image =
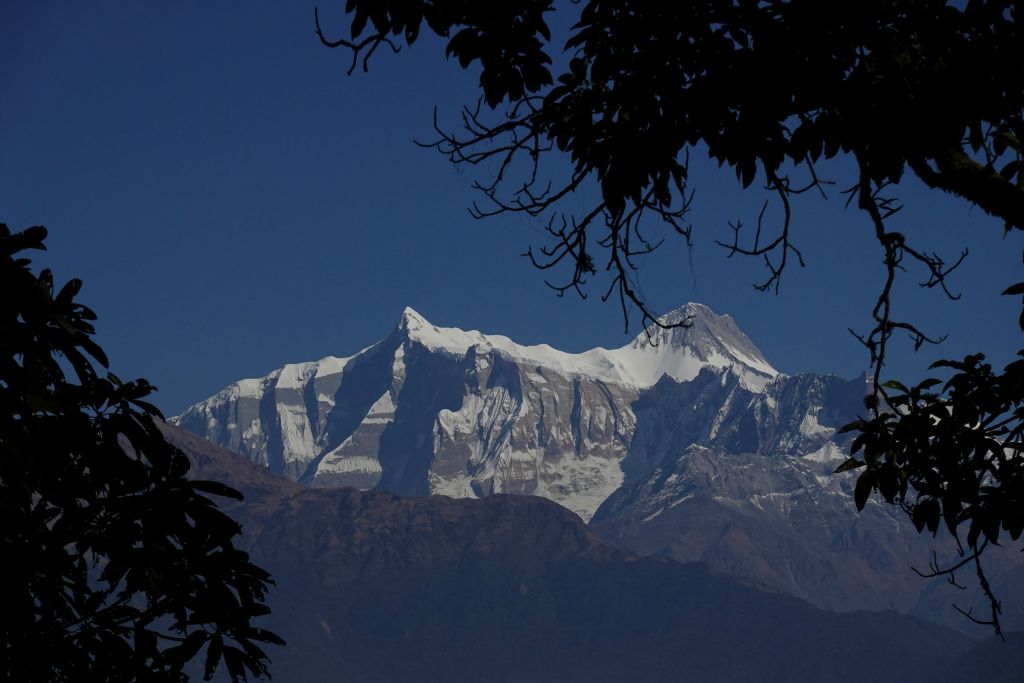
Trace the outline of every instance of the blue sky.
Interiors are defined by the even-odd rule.
[[[9,2],[0,7],[0,220],[16,230],[38,223],[50,228],[49,251],[36,259],[63,280],[79,276],[85,283],[81,300],[99,312],[99,339],[121,377],[146,376],[161,389],[155,403],[171,415],[239,378],[263,375],[281,364],[355,352],[388,333],[407,304],[435,323],[505,334],[522,343],[548,343],[567,350],[620,346],[640,331],[637,317],[626,335],[617,303],[600,303],[600,279],[587,300],[555,297],[520,253],[545,243],[538,223],[516,215],[475,222],[465,209],[474,199],[472,172],[459,172],[437,153],[414,146],[413,139],[430,139],[433,106],[443,121],[454,121],[459,105],[476,99],[475,76],[446,61],[436,40],[396,55],[380,53],[367,74],[346,75],[348,55],[321,47],[312,29],[312,3],[256,0],[243,3]],[[735,179],[696,156],[693,165],[695,247],[671,241],[644,264],[639,282],[654,308],[665,311],[692,300],[732,315],[776,366],[786,372],[835,372],[849,377],[865,370],[868,357],[846,328],[864,329],[881,280],[880,254],[864,216],[844,209],[842,195],[798,201],[794,230],[809,265],[787,271],[779,296],[754,292],[764,273],[752,259],[728,258],[713,240],[729,238],[728,220],[754,221],[764,197],[760,190],[740,191]],[[925,248],[953,258],[965,245],[973,252],[953,284],[964,296],[955,303],[915,287],[924,274],[910,271],[897,291],[896,306],[931,333],[950,335],[943,347],[914,353],[902,342],[891,357],[891,376],[914,379],[935,358],[983,350],[1002,364],[1020,347],[1016,303],[997,294],[1020,277],[1022,241],[974,208],[908,182],[897,191],[907,206],[895,224]],[[839,162],[826,170],[842,185],[849,184],[848,166]],[[346,29],[335,10],[326,14],[328,28]]]

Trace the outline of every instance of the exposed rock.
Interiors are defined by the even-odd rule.
[[[354,356],[286,366],[261,379],[243,380],[184,412],[176,423],[286,477],[316,488],[351,486],[414,495],[439,494],[478,499],[500,493],[543,496],[575,512],[604,539],[634,552],[707,562],[714,570],[750,578],[832,610],[893,609],[918,613],[984,635],[950,606],[985,608],[978,595],[960,594],[940,580],[930,585],[910,569],[927,569],[933,541],[916,533],[900,509],[873,502],[858,516],[851,501],[852,475],[833,475],[836,464],[845,459],[851,437],[837,431],[860,413],[867,379],[845,380],[835,376],[779,374],[729,316],[718,316],[702,305],[690,304],[666,316],[665,322],[689,321],[688,327],[650,329],[624,348],[568,354],[544,345],[526,347],[500,336],[435,326],[408,308],[390,335]],[[993,578],[1019,576],[1021,553],[991,549]],[[1006,606],[1008,623],[1024,617],[1023,602]],[[939,557],[954,557],[953,544],[939,539]]]
[[[538,495],[558,502],[587,520],[624,479],[621,463],[633,439],[635,423],[632,403],[662,376],[688,381],[702,372],[715,372],[749,393],[759,391],[777,374],[729,316],[718,316],[705,307],[691,303],[666,317],[669,323],[686,317],[689,327],[654,331],[660,345],[652,347],[644,334],[622,349],[569,354],[545,346],[523,347],[504,337],[437,327],[409,308],[389,337],[353,356],[285,366],[264,378],[239,381],[173,419],[177,424],[267,467],[273,472],[313,486],[376,488],[407,494],[439,493],[459,497],[479,497],[501,492]]]
[[[269,598],[273,613],[259,624],[283,635],[289,645],[270,649],[275,680],[314,683],[332,681],[556,682],[669,681],[782,681],[963,680],[963,672],[984,671],[989,681],[1019,673],[1018,647],[988,648],[971,653],[972,641],[947,629],[891,612],[836,614],[738,580],[709,573],[702,565],[641,557],[604,545],[573,514],[542,498],[501,495],[475,500],[432,497],[404,498],[388,492],[302,488],[169,426],[166,433],[196,462],[194,476],[219,479],[244,491],[247,500],[229,505],[228,512],[244,525],[241,546],[274,575],[277,585]]]

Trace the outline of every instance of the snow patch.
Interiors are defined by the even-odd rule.
[[[434,495],[442,495],[454,498],[478,498],[472,486],[473,480],[468,474],[462,473],[449,477],[442,477],[433,472],[428,472],[428,482],[430,493]]]
[[[651,521],[656,518],[664,512],[666,508],[664,507],[659,508],[653,513],[645,517],[641,521],[641,523],[646,523]]]
[[[392,395],[390,391],[386,391],[370,408],[363,420],[361,424],[387,424],[393,421],[396,408]]]
[[[313,379],[340,373],[352,357],[341,358],[333,356],[328,356],[317,361],[293,364],[287,364],[280,369],[276,388],[285,389],[301,389]]]
[[[375,458],[364,456],[353,456],[338,458],[329,457],[339,451],[349,442],[347,441],[329,454],[317,466],[317,475],[324,474],[340,474],[353,473],[373,475],[382,473],[382,468],[379,461]]]
[[[315,444],[313,432],[304,406],[277,403],[277,411],[283,447],[289,461],[297,460],[306,461],[314,459],[318,454],[319,450]]]
[[[835,431],[832,428],[826,427],[819,424],[817,420],[817,409],[812,409],[806,413],[799,427],[800,433],[805,436],[830,435]]]
[[[242,379],[228,387],[217,396],[226,394],[232,398],[261,398],[263,391],[263,379]]]
[[[843,460],[848,457],[843,450],[838,447],[835,443],[828,441],[820,448],[812,452],[802,456],[803,459],[814,462],[829,463],[839,460]]]
[[[673,508],[686,501],[694,498],[694,493],[690,493],[674,501],[669,505],[669,509]]]
[[[550,369],[568,376],[582,376],[638,388],[650,387],[666,375],[679,382],[692,380],[704,367],[733,369],[745,387],[758,392],[779,373],[764,361],[724,344],[729,356],[712,349],[707,350],[702,359],[689,347],[666,343],[651,346],[643,335],[624,347],[609,350],[599,347],[576,354],[557,350],[546,344],[523,346],[502,335],[488,335],[476,330],[465,331],[458,328],[437,327],[411,308],[405,308],[399,326],[410,339],[433,351],[439,351],[463,357],[475,346],[478,354],[498,353],[514,361],[539,367],[536,374],[531,374],[531,381],[541,382],[540,368]],[[706,311],[703,315],[720,319],[703,306]]]
[[[589,522],[599,507],[625,480],[618,459],[593,457],[582,460],[566,453],[558,462],[544,461],[542,465],[542,475],[539,479],[535,494],[555,501],[579,515],[584,522]]]

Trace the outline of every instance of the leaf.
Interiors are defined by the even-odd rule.
[[[246,676],[243,667],[244,654],[239,649],[230,646],[224,649],[224,660],[228,670],[232,683],[236,683],[246,680]]]
[[[968,141],[973,151],[976,152],[980,149],[984,141],[985,137],[982,132],[980,122],[973,122],[969,127]]]
[[[890,380],[881,384],[885,388],[891,389],[899,391],[903,393],[909,393],[909,389],[905,385],[898,381],[894,380]]]
[[[877,484],[880,493],[888,503],[893,503],[896,496],[900,489],[898,481],[894,478],[891,466],[885,466],[882,471],[885,475],[878,477]]]
[[[911,516],[912,522],[919,533],[923,530],[927,522],[927,514],[922,510],[922,505],[918,504],[913,509]]]
[[[244,500],[243,494],[231,487],[219,482],[206,480],[195,480],[190,482],[190,486],[195,490],[200,491],[214,495],[239,500]]]
[[[981,534],[983,526],[983,521],[980,516],[976,516],[972,519],[967,536],[967,546],[973,549],[977,547],[977,542],[980,534]]]
[[[547,41],[551,41],[551,35],[550,30],[542,16],[539,16],[535,24],[535,27],[538,33]]]
[[[79,341],[81,347],[91,356],[98,361],[103,368],[109,367],[109,361],[106,355],[98,345],[88,338],[84,338]]]
[[[851,432],[849,431],[859,430],[863,431],[866,426],[866,422],[862,419],[858,419],[843,426],[839,429],[837,433],[841,434]]]
[[[365,27],[369,18],[369,13],[359,7],[355,13],[351,27],[351,36],[354,40],[361,34]]]
[[[33,226],[19,233],[10,234],[6,229],[6,225],[4,225],[6,234],[0,234],[0,256],[9,256],[26,249],[46,250],[46,246],[43,243],[47,235],[47,231],[45,227],[39,226]]]
[[[136,406],[145,412],[161,419],[164,417],[162,413],[154,404],[144,401],[135,399],[135,400],[130,401]]]
[[[211,636],[204,666],[204,680],[210,680],[220,662],[223,649],[223,638],[219,633]]]
[[[1002,295],[1017,295],[1024,294],[1024,282],[1020,282],[1012,285],[1002,292]]]
[[[177,645],[164,651],[164,656],[179,665],[189,661],[195,656],[210,636],[205,630],[198,629],[192,631],[180,645]]]
[[[286,641],[275,633],[265,629],[257,628],[253,628],[250,635],[255,639],[264,642],[280,646],[286,645]]]
[[[933,511],[930,510],[926,519],[926,524],[928,529],[934,536],[937,532],[939,527],[941,512],[938,500],[930,499],[931,506]]]
[[[71,304],[74,298],[79,292],[82,286],[82,281],[76,278],[68,281],[60,291],[55,299],[55,303],[61,306],[67,306]]]
[[[875,473],[871,471],[865,471],[858,479],[855,487],[854,496],[855,503],[858,511],[863,509],[872,490],[873,483],[875,478]]]
[[[836,468],[835,473],[840,473],[863,467],[866,463],[854,457],[850,457]]]

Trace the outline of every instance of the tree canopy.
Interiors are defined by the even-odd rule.
[[[859,335],[873,363],[874,394],[866,398],[867,416],[849,426],[860,433],[844,469],[862,468],[855,503],[862,508],[872,491],[905,507],[919,530],[937,531],[940,519],[961,545],[964,558],[952,567],[933,567],[944,574],[973,561],[992,610],[988,622],[999,632],[999,605],[977,559],[988,544],[997,544],[1000,528],[1018,541],[1024,505],[1021,447],[1024,389],[1020,360],[996,374],[980,354],[936,364],[955,371],[947,382],[929,379],[910,388],[882,377],[888,343],[895,332],[908,332],[916,347],[939,340],[893,309],[891,295],[899,273],[913,266],[923,272],[923,286],[946,290],[946,280],[967,254],[949,260],[890,228],[888,220],[900,207],[893,193],[905,174],[971,203],[1002,222],[1006,232],[1024,230],[1024,41],[1017,3],[1007,0],[865,0],[822,3],[811,0],[691,0],[659,4],[640,0],[587,0],[557,9],[551,0],[508,0],[480,4],[456,0],[346,0],[350,36],[337,39],[314,18],[323,44],[352,51],[349,73],[368,64],[381,45],[396,51],[414,44],[425,28],[446,40],[446,55],[480,71],[481,99],[461,112],[462,130],[450,131],[436,122],[436,148],[456,164],[493,171],[474,182],[484,199],[472,209],[478,218],[517,211],[542,220],[552,241],[528,255],[543,270],[563,268],[567,274],[554,289],[583,293],[587,280],[602,265],[613,279],[603,298],[618,297],[625,317],[635,307],[647,323],[661,324],[633,284],[637,257],[657,248],[656,230],[692,237],[689,154],[698,149],[734,171],[743,188],[758,182],[776,198],[780,220],[733,225],[732,238],[721,242],[727,253],[754,256],[767,272],[757,289],[777,291],[787,265],[803,258],[791,231],[794,197],[836,184],[818,172],[823,159],[848,157],[855,172],[838,188],[872,227],[886,269],[872,313],[875,327]],[[579,12],[562,48],[553,43],[548,16],[552,12]],[[598,187],[597,200],[580,211],[566,200],[588,186]],[[569,159],[569,171],[561,173],[554,157]],[[1006,293],[1019,296],[1024,287],[1012,285]]]
[[[268,658],[257,643],[284,644],[277,635],[254,626],[254,619],[269,612],[264,602],[271,577],[232,543],[241,530],[207,495],[241,499],[240,493],[218,482],[187,480],[190,464],[183,453],[165,440],[155,421],[161,414],[144,399],[154,388],[143,379],[125,382],[107,371],[107,356],[93,340],[95,313],[75,300],[82,283],[74,278],[58,289],[50,270],[33,273],[23,251],[43,248],[47,230],[37,226],[14,234],[0,223],[0,432],[0,554],[5,560],[6,577],[0,588],[0,671],[6,681],[184,681],[183,667],[205,649],[203,668],[207,680],[222,666],[234,682],[268,673]]]

